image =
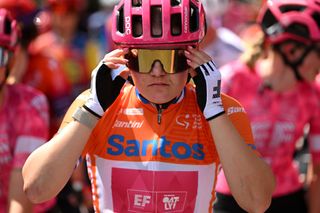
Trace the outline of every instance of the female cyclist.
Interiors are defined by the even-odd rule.
[[[48,138],[49,131],[48,122],[49,116],[47,100],[43,94],[32,88],[22,84],[16,84],[12,85],[7,83],[7,79],[12,69],[14,63],[18,63],[15,52],[19,44],[19,30],[17,22],[8,10],[1,8],[0,11],[0,171],[0,213],[45,212],[52,208],[55,202],[55,198],[43,204],[34,206],[28,199],[23,191],[22,166],[30,153],[39,146],[46,142]]]
[[[233,193],[241,206],[249,212],[262,212],[268,207],[274,186],[274,180],[270,169],[254,150],[250,127],[245,113],[240,104],[230,97],[220,93],[220,74],[209,56],[196,48],[205,34],[204,12],[200,2],[195,0],[172,1],[168,0],[137,1],[123,0],[114,8],[113,19],[113,41],[120,47],[105,56],[102,62],[93,73],[90,96],[83,106],[77,109],[73,115],[74,120],[69,123],[51,140],[32,154],[23,170],[26,194],[34,202],[40,202],[48,199],[58,193],[70,176],[80,155],[86,155],[91,180],[94,206],[96,212],[174,212],[212,212],[215,195],[215,183],[220,163],[225,170]],[[125,64],[129,67],[113,80],[110,70]],[[197,87],[187,83],[189,72]],[[125,81],[130,73],[131,83]]]

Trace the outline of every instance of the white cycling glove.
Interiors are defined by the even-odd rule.
[[[91,82],[90,95],[88,99],[83,107],[91,113],[98,117],[101,117],[106,109],[113,103],[119,94],[122,87],[126,81],[119,75],[113,80],[111,76],[111,69],[106,65],[101,63],[92,71]]]
[[[208,62],[203,64],[196,68],[197,75],[193,79],[196,86],[196,90],[197,100],[199,106],[203,113],[206,120],[210,120],[215,118],[221,115],[225,112],[223,107],[222,102],[220,95],[221,87],[221,74],[212,60]]]

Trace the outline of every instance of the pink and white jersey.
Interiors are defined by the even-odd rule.
[[[48,106],[45,96],[38,92],[33,88],[18,84],[16,85],[8,85],[4,87],[4,101],[0,111],[0,180],[0,213],[5,213],[7,208],[8,191],[10,175],[13,169],[20,169],[31,152],[44,143],[48,138]],[[42,210],[53,205],[52,201],[36,207],[36,212],[45,212]]]
[[[289,91],[280,93],[262,86],[263,84],[262,80],[257,73],[259,73],[259,64],[252,71],[240,61],[236,61],[221,68],[221,72],[223,77],[222,84],[222,91],[238,100],[244,107],[250,119],[256,147],[259,152],[267,163],[271,166],[276,177],[276,189],[273,196],[278,196],[293,192],[302,188],[302,183],[299,179],[299,172],[293,158],[297,141],[303,135],[305,126],[310,124],[310,132],[308,140],[313,163],[320,163],[320,99],[319,90],[315,89],[314,85],[309,85],[306,83],[300,83],[294,88]],[[221,172],[217,182],[217,191],[223,193],[230,194],[223,172]]]

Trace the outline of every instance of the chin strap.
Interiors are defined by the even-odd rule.
[[[312,45],[307,46],[304,51],[302,55],[297,59],[299,60],[294,61],[290,61],[284,52],[283,52],[280,47],[282,45],[280,44],[274,47],[277,52],[279,52],[282,58],[286,65],[287,65],[293,70],[296,80],[301,81],[303,81],[303,79],[300,73],[299,74],[299,69],[300,65],[301,65],[308,54],[313,50],[314,46]]]

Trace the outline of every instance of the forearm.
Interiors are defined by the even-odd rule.
[[[39,203],[50,199],[56,195],[64,186],[70,177],[75,167],[77,161],[91,133],[91,129],[75,121],[67,125],[60,133],[55,136],[48,142],[33,152],[27,160],[23,168],[24,189],[28,197],[32,202]]]
[[[8,206],[8,213],[27,213],[32,212],[33,206],[33,205],[26,196],[24,192],[23,191],[23,181],[21,172],[21,168],[16,168],[18,169],[14,169],[11,173],[9,185]]]
[[[223,115],[209,121],[217,150],[219,154],[220,160],[227,179],[228,183],[233,195],[240,206],[249,212],[263,212],[270,205],[272,193],[274,189],[275,183],[274,177],[271,170],[267,164],[261,159],[257,155],[242,139],[233,125],[226,115]]]

